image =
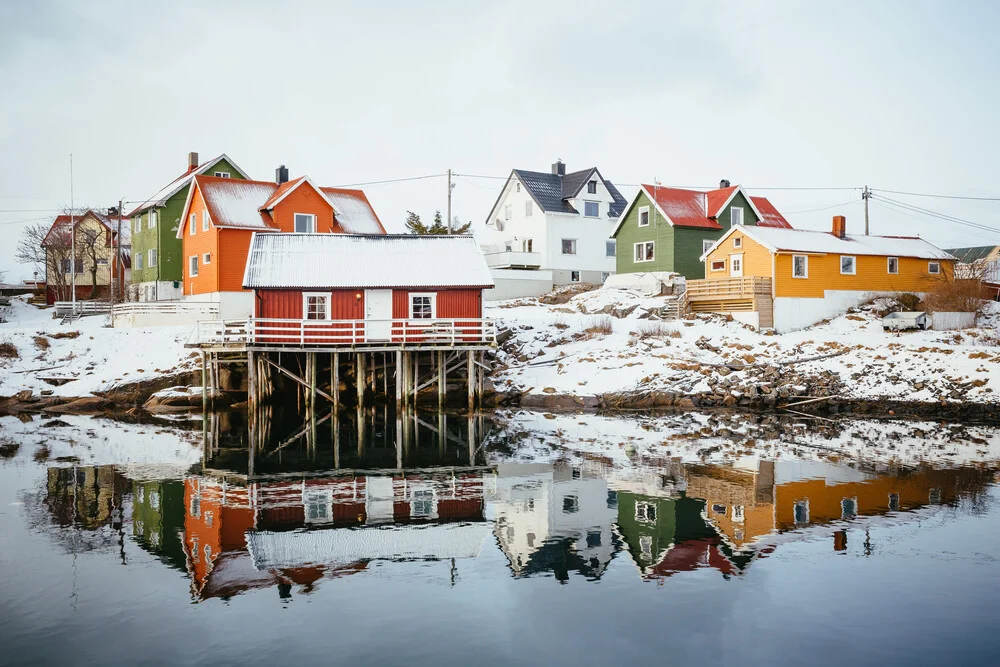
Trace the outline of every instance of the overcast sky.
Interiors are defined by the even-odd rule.
[[[225,152],[255,179],[272,179],[278,163],[325,186],[440,174],[451,168],[462,174],[506,177],[512,168],[543,170],[560,157],[571,171],[595,165],[612,182],[709,187],[726,178],[770,197],[795,227],[826,229],[833,214],[847,215],[849,233],[864,229],[860,190],[783,190],[762,188],[878,188],[912,192],[998,197],[1000,51],[995,34],[1000,4],[988,2],[668,2],[295,2],[290,0],[164,3],[0,0],[0,226],[9,242],[0,245],[0,266],[12,280],[29,276],[13,262],[13,248],[26,220],[50,215],[70,202],[69,153],[73,153],[75,204],[106,207],[119,199],[142,200],[184,171],[188,150],[207,158]],[[917,234],[946,247],[1000,242],[999,235],[872,202],[872,233]],[[399,231],[408,208],[428,218],[445,206],[445,179],[437,178],[364,187],[388,230]],[[503,180],[457,177],[453,213],[481,228]],[[886,197],[1000,229],[1000,203],[885,194]]]

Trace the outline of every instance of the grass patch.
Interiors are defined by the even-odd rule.
[[[50,345],[49,339],[41,335],[33,336],[33,342],[37,349],[44,351],[49,349]]]
[[[50,457],[50,451],[48,447],[43,445],[36,450],[33,456],[34,460],[40,462],[47,461]]]
[[[613,318],[608,315],[594,317],[589,319],[583,330],[584,333],[590,336],[603,335],[608,335],[613,333]]]
[[[16,454],[20,447],[20,443],[5,439],[0,442],[0,458],[7,459],[13,458]]]
[[[81,335],[79,331],[68,331],[64,332],[60,332],[49,334],[49,337],[53,339],[76,339]]]
[[[9,342],[0,343],[0,358],[17,359],[21,357],[16,346]]]
[[[652,339],[681,338],[681,333],[673,327],[662,321],[650,321],[642,323],[633,335],[640,340]]]

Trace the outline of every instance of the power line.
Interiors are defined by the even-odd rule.
[[[353,187],[367,185],[374,185],[423,180],[433,178],[445,177],[447,173],[441,173],[412,177],[408,177],[366,182],[362,182],[344,185],[338,185],[333,187]]]
[[[914,206],[885,197],[872,197],[874,199],[899,209],[919,214],[983,231],[1000,234],[1000,229],[951,216],[927,209]]]
[[[42,217],[19,220],[10,221],[6,221],[0,222],[0,225],[23,224],[22,223],[34,222],[46,220],[50,220],[53,218],[50,216],[44,216]]]
[[[905,216],[912,219],[918,219],[917,216],[905,209],[901,209],[887,205],[883,199],[873,198],[872,202],[881,209]],[[997,237],[995,236],[989,236],[982,234],[978,234],[974,232],[965,232],[970,236],[981,239],[993,241],[996,241]],[[936,243],[940,248],[949,244],[946,241],[945,243]]]
[[[1000,201],[1000,197],[982,197],[974,196],[952,195],[924,193],[908,192],[883,189],[873,189],[871,190],[875,191],[903,195],[936,198],[981,201]]]
[[[53,209],[49,208],[47,209],[0,209],[0,213],[13,213],[36,212],[59,212],[63,209]]]
[[[805,210],[795,211],[786,211],[787,214],[792,215],[800,214],[823,211],[848,205],[852,204],[856,204],[859,200],[850,200],[850,201],[819,208]]]

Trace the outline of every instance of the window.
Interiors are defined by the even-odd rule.
[[[520,192],[521,190],[521,186],[520,182],[516,182],[516,192]]]
[[[95,263],[99,266],[104,266],[108,264],[108,260],[105,258],[98,258]]]
[[[607,240],[606,243],[606,257],[616,257],[616,240]]]
[[[726,514],[727,507],[723,504],[713,504],[712,509],[713,513],[722,515]]]
[[[510,204],[506,204],[504,208],[504,219],[506,220],[510,220],[512,216],[512,207]]]
[[[840,258],[840,273],[843,275],[856,275],[856,256],[846,256],[842,255]]]
[[[532,215],[532,201],[528,201],[526,202],[525,203],[525,216],[527,217],[531,217]]]
[[[138,215],[133,221],[132,225],[134,233],[138,233],[141,228],[141,215]]]
[[[326,523],[332,520],[332,495],[328,492],[306,492],[304,497],[305,513],[305,521],[308,523]]]
[[[571,277],[570,275],[571,282],[580,282],[581,280],[581,275],[580,271],[576,270],[572,270],[574,271],[571,271]]]
[[[899,262],[897,257],[887,257],[887,270],[888,274],[893,275],[898,275]]]
[[[200,495],[192,495],[190,500],[189,511],[189,516],[196,518],[200,518],[201,513],[200,510]]]
[[[143,257],[141,253],[136,253],[133,259],[133,268],[137,270],[141,270],[143,268],[142,263],[143,265]],[[67,259],[63,261],[68,261]],[[68,273],[68,269],[66,272]]]
[[[742,237],[737,236],[733,238],[733,247],[736,248],[741,248],[742,246]]]
[[[199,259],[197,255],[189,257],[189,273],[190,277],[198,277]]]
[[[562,254],[567,255],[575,255],[577,252],[577,241],[574,239],[561,239],[561,250]]]
[[[197,229],[197,213],[192,213],[189,217],[189,234],[192,236],[196,234]]]
[[[702,254],[708,253],[710,249],[715,245],[715,241],[711,239],[703,239],[702,246]]]
[[[937,488],[929,489],[928,502],[931,504],[941,504],[941,490]]]
[[[410,319],[434,319],[436,316],[436,295],[432,293],[427,293],[423,294],[410,294]]]
[[[736,505],[732,507],[732,522],[744,522],[745,513],[744,512],[744,506],[740,505]]]
[[[151,210],[148,215],[148,229],[153,229],[156,227],[157,215],[156,210]]]
[[[315,233],[316,216],[312,214],[308,214],[294,213],[294,233]]]
[[[202,231],[206,232],[209,231],[209,215],[207,209],[202,211]]]
[[[229,178],[231,177],[230,172],[220,171],[215,171],[214,174],[215,177],[224,178]]]
[[[411,497],[411,517],[431,517],[433,513],[434,492],[430,489],[419,489],[413,491]]]
[[[792,274],[793,278],[808,278],[808,256],[802,255],[793,255],[792,260]]]
[[[640,559],[648,561],[652,560],[652,536],[640,536],[639,542],[640,550]]]
[[[809,503],[808,498],[804,500],[799,500],[794,502],[794,523],[799,524],[805,524],[809,522]]]
[[[743,208],[733,206],[730,210],[731,226],[743,225]]]
[[[602,536],[601,531],[597,530],[588,531],[586,539],[587,548],[594,548],[602,546]]]
[[[584,202],[584,217],[599,217],[599,202],[591,202],[587,201],[589,202]]]
[[[575,513],[579,511],[579,497],[574,495],[563,496],[563,513]]]
[[[649,214],[650,210],[648,206],[644,206],[639,208],[638,217],[638,227],[645,227],[649,225]]]
[[[204,253],[202,257],[202,264],[206,265],[211,264],[211,253]]]
[[[68,258],[61,260],[61,265],[62,273],[67,275],[71,273],[72,268],[71,267],[72,261]],[[83,262],[81,258],[77,258],[75,263],[76,272],[78,275],[83,273]]]
[[[853,498],[845,498],[841,500],[842,516],[843,519],[849,519],[857,517],[857,497]]]
[[[588,182],[588,194],[597,194],[597,180],[592,180]]]
[[[616,491],[612,490],[607,490],[607,509],[618,509],[618,495]]]
[[[730,262],[730,277],[743,277],[742,266],[743,253],[738,254],[732,254],[729,256]]]
[[[641,522],[650,523],[656,523],[656,507],[654,504],[645,502],[636,502],[635,507],[635,519]]]
[[[321,293],[307,293],[303,293],[303,311],[306,320],[328,320],[330,315],[329,304],[330,294]]]
[[[156,267],[157,263],[157,249],[149,249],[147,252],[147,268],[151,268]]]
[[[654,241],[635,243],[634,246],[634,258],[635,262],[644,262],[653,261],[654,257]]]
[[[717,260],[711,262],[711,271],[725,271],[726,265],[725,260]]]
[[[940,262],[933,261],[928,263],[928,274],[940,274]]]

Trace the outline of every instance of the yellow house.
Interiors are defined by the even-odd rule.
[[[688,299],[695,311],[732,312],[735,318],[757,327],[772,327],[779,332],[796,330],[835,316],[871,297],[896,293],[926,294],[937,281],[953,277],[955,257],[917,237],[850,235],[846,233],[846,219],[842,216],[834,216],[832,232],[741,226],[732,227],[701,258],[705,265],[705,281],[688,281]]]
[[[63,214],[56,217],[41,243],[45,251],[47,298],[48,304],[70,300],[74,283],[78,300],[107,298],[110,294],[113,274],[117,273],[116,279],[120,292],[130,276],[130,246],[127,235],[130,221],[126,218],[121,221],[122,236],[121,265],[116,260],[119,249],[116,242],[118,224],[117,211],[111,211],[107,214],[88,210],[77,215]],[[77,258],[73,262],[73,250]]]

